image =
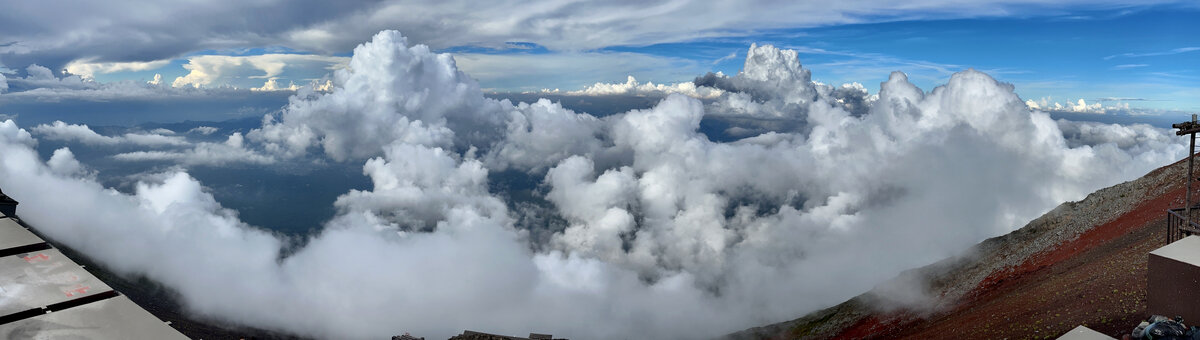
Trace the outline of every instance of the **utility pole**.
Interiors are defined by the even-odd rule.
[[[1192,221],[1192,217],[1191,213],[1192,207],[1191,199],[1192,191],[1192,184],[1194,176],[1193,171],[1196,140],[1196,133],[1200,131],[1200,123],[1197,122],[1197,114],[1193,114],[1191,121],[1173,124],[1172,127],[1178,129],[1177,136],[1189,135],[1190,144],[1188,160],[1188,169],[1185,199],[1185,215],[1188,222]]]

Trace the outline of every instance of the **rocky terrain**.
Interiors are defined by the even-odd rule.
[[[925,267],[908,271],[869,292],[838,305],[789,321],[751,329],[728,335],[729,339],[851,339],[934,338],[1008,339],[1055,338],[1081,324],[1119,339],[1145,317],[1147,253],[1166,243],[1165,209],[1183,206],[1185,162],[1181,161],[1153,171],[1141,178],[1100,190],[1077,202],[1065,203],[1013,232],[981,242],[966,253]],[[925,304],[897,303],[888,293],[895,285],[920,281],[931,298]]]

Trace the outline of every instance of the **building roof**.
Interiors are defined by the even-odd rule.
[[[1062,335],[1056,340],[1115,340],[1115,339],[1104,334],[1081,325]]]
[[[19,220],[0,212],[0,339],[49,338],[120,339],[188,339],[184,335],[119,293],[29,230]]]

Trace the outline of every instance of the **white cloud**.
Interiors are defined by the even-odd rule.
[[[47,160],[47,165],[52,172],[59,175],[70,177],[86,174],[86,170],[78,160],[76,160],[74,154],[66,147],[55,150],[49,160]]]
[[[190,72],[172,81],[172,87],[181,87],[188,86],[199,87],[217,84],[223,85],[231,83],[231,79],[240,77],[269,79],[278,77],[291,68],[302,70],[322,70],[328,72],[343,68],[348,59],[344,57],[326,56],[303,54],[265,54],[249,56],[204,55],[188,57],[188,63],[182,66]],[[314,75],[317,79],[322,75]]]
[[[1125,0],[1022,1],[1012,0],[988,0],[963,3],[934,0],[899,2],[874,0],[832,5],[822,2],[801,1],[782,4],[770,1],[737,2],[707,1],[656,4],[546,0],[531,2],[505,0],[496,2],[393,0],[375,2],[307,1],[300,3],[272,0],[250,2],[221,0],[217,1],[149,4],[135,1],[111,1],[103,4],[75,3],[70,8],[50,10],[41,2],[8,7],[0,20],[0,29],[6,39],[0,50],[7,63],[23,65],[38,62],[59,70],[73,61],[142,62],[172,58],[198,51],[278,46],[328,54],[345,52],[380,29],[398,29],[415,34],[410,40],[439,49],[458,46],[511,48],[509,42],[532,42],[557,51],[588,51],[614,46],[644,46],[658,43],[683,42],[712,37],[740,37],[765,30],[904,20],[1026,16],[1101,4],[1106,7],[1140,7],[1166,3],[1187,4],[1191,2],[1172,0],[1141,1]],[[576,88],[585,84],[572,84],[561,88]],[[589,83],[606,78],[592,78]]]
[[[88,89],[93,89],[100,86],[98,83],[88,81],[77,75],[70,75],[60,78],[56,77],[53,71],[43,66],[35,64],[31,64],[26,69],[26,77],[9,79],[11,83],[23,85],[26,87],[49,88]]]
[[[1144,156],[1170,149],[1181,142],[1171,129],[1157,128],[1144,124],[1123,125],[1117,124],[1106,124],[1091,122],[1080,122],[1061,119],[1056,122],[1067,140],[1068,144],[1073,147],[1091,146],[1104,147],[1114,147],[1133,155]],[[1134,161],[1147,161],[1140,159]]]
[[[626,167],[606,170],[603,174],[596,176],[593,162],[589,158],[574,156],[563,161],[547,173],[546,181],[552,188],[547,197],[572,224],[554,239],[564,248],[585,250],[587,254],[605,261],[622,261],[625,257],[624,238],[629,236],[636,226],[635,217],[622,203],[634,200],[638,192],[637,179],[633,169]]]
[[[294,99],[277,121],[269,116],[262,127],[247,134],[253,140],[265,142],[267,150],[294,157],[305,154],[310,147],[320,145],[326,154],[337,160],[360,159],[379,154],[384,146],[398,140],[408,143],[435,146],[452,146],[457,132],[462,142],[480,142],[500,124],[505,108],[502,103],[483,97],[476,83],[455,67],[454,61],[449,55],[433,53],[424,45],[407,47],[407,39],[394,31],[385,31],[375,36],[371,42],[358,46],[347,67],[336,71],[333,79],[334,91],[327,94],[319,94],[312,100]]]
[[[105,189],[92,180],[58,176],[38,161],[36,152],[20,142],[22,133],[8,120],[0,123],[0,149],[9,161],[0,163],[0,185],[32,208],[22,210],[21,216],[49,234],[126,274],[145,275],[180,293],[186,307],[194,313],[242,324],[284,329],[320,337],[359,338],[398,334],[401,330],[446,337],[463,329],[462,320],[471,320],[471,327],[509,333],[549,328],[582,336],[609,337],[625,333],[621,328],[594,328],[595,322],[630,325],[638,320],[663,321],[644,324],[647,336],[671,336],[667,326],[683,320],[667,315],[642,315],[644,310],[669,303],[685,308],[679,301],[705,299],[689,289],[687,276],[679,276],[648,287],[626,272],[597,261],[558,253],[531,254],[511,226],[502,202],[486,193],[485,170],[478,161],[459,161],[441,149],[408,144],[390,146],[384,158],[371,160],[364,167],[376,185],[372,191],[347,193],[337,204],[344,210],[321,234],[283,262],[276,262],[283,241],[238,221],[235,213],[220,206],[197,181],[184,173],[166,173],[160,182],[138,183],[132,196]],[[400,215],[416,218],[430,218],[438,224],[434,232],[415,232],[382,217],[401,220]],[[48,208],[51,201],[74,206],[91,207],[96,210],[66,215]],[[606,297],[613,289],[626,291],[628,299],[613,305]],[[585,283],[578,274],[591,275],[606,281]],[[494,314],[493,309],[502,307],[519,313]],[[239,286],[227,286],[227,277],[238,277]],[[263,314],[267,306],[291,306]],[[80,242],[89,239],[106,239],[110,242]],[[543,314],[548,307],[561,313]],[[71,197],[55,198],[67,192]]]
[[[36,145],[36,140],[34,140],[29,132],[16,125],[10,118],[4,121],[0,121],[0,136],[6,144],[11,144],[19,146],[32,147]]]
[[[128,133],[120,137],[132,144],[152,146],[156,145],[177,146],[187,145],[188,143],[184,138],[176,136],[167,136],[154,133]]]
[[[926,93],[895,71],[873,97],[860,85],[830,86],[813,82],[792,51],[757,45],[749,51],[744,72],[734,76],[709,75],[700,82],[727,91],[710,104],[674,93],[652,108],[598,118],[569,111],[548,101],[517,105],[488,99],[448,54],[437,55],[393,32],[383,32],[356,49],[347,69],[336,71],[330,93],[298,92],[281,115],[266,117],[263,128],[218,144],[285,160],[315,155],[314,146],[335,161],[361,161],[372,188],[350,191],[336,200],[337,215],[301,249],[280,260],[281,239],[244,224],[186,173],[169,173],[126,194],[104,188],[94,180],[61,175],[72,168],[65,155],[47,165],[39,160],[31,136],[10,121],[0,122],[0,187],[23,202],[22,217],[46,233],[125,274],[142,275],[173,289],[191,312],[224,321],[327,338],[385,337],[407,331],[429,337],[446,337],[467,328],[514,334],[536,330],[578,338],[702,338],[802,314],[852,297],[904,270],[950,256],[988,237],[1006,233],[1064,201],[1078,199],[1098,188],[1133,178],[1184,156],[1184,146],[1159,129],[1053,122],[1045,112],[1031,111],[1010,86],[974,69],[954,74],[947,83]],[[517,223],[522,212],[510,210],[505,193],[491,193],[488,173],[502,169],[520,170],[541,180],[549,211],[569,224],[545,241],[530,237],[532,227]],[[729,143],[714,142],[699,131],[701,120],[721,109],[752,108],[756,117],[779,117],[803,122],[802,128],[773,130]],[[181,156],[147,151],[121,158],[186,160]],[[64,125],[49,131],[99,140],[79,127]]]
[[[86,125],[67,124],[61,121],[56,121],[50,125],[40,125],[33,128],[34,132],[50,140],[73,141],[78,141],[86,144],[97,145],[113,145],[120,142],[120,138],[100,135],[92,130]]]
[[[811,72],[800,64],[797,51],[780,49],[770,45],[759,46],[752,44],[741,72],[732,77],[719,73],[710,73],[696,79],[695,83],[702,88],[715,88],[725,91],[709,106],[710,114],[759,119],[805,120],[810,104],[819,101],[837,105],[855,115],[861,115],[878,96],[868,94],[866,88],[858,83],[845,84],[835,87],[811,81]]]
[[[93,79],[95,75],[127,71],[142,71],[158,69],[169,64],[170,60],[160,60],[145,62],[93,62],[90,60],[76,60],[66,65],[64,69],[70,74],[79,75],[86,79]]]
[[[1155,52],[1137,53],[1126,53],[1108,56],[1104,57],[1105,60],[1109,60],[1115,58],[1144,57],[1153,56],[1157,56],[1170,55],[1190,52],[1195,51],[1200,51],[1200,47],[1182,47],[1164,51]]]
[[[1101,103],[1096,103],[1088,104],[1082,97],[1073,103],[1069,99],[1065,105],[1059,102],[1052,102],[1049,97],[1044,97],[1037,101],[1031,99],[1024,102],[1029,109],[1057,112],[1088,113],[1101,114],[1116,112],[1128,112],[1131,110],[1130,105],[1126,102],[1118,102],[1112,105],[1105,105]]]
[[[218,128],[209,126],[200,126],[189,130],[187,133],[198,133],[204,135],[209,135],[219,130]]]
[[[8,90],[8,86],[7,79],[3,73],[0,73],[0,94],[2,94]]]
[[[473,44],[502,48],[509,41],[531,41],[556,50],[591,50],[610,46],[637,45],[686,41],[702,38],[736,36],[763,29],[808,27],[897,20],[965,18],[1045,13],[1045,9],[1064,8],[1093,2],[1088,1],[1054,2],[1050,1],[1018,2],[1004,0],[976,2],[965,4],[936,1],[894,2],[875,0],[836,5],[820,2],[790,2],[785,4],[763,1],[730,3],[717,1],[653,4],[599,3],[579,3],[563,1],[540,1],[533,3],[502,1],[481,4],[465,1],[446,1],[418,6],[408,1],[391,1],[377,4],[372,9],[359,11],[311,25],[292,28],[281,36],[293,46],[306,49],[327,49],[333,46],[351,47],[358,37],[366,36],[378,30],[391,28],[416,33],[413,40],[437,48]],[[1127,5],[1147,5],[1139,2],[1126,2]]]
[[[271,78],[264,83],[261,87],[251,88],[252,91],[297,91],[301,87],[294,84],[296,83],[291,82],[286,86],[282,86],[278,83],[277,78]]]
[[[1124,69],[1137,68],[1150,66],[1147,64],[1120,64],[1122,65],[1117,65],[1112,68],[1117,69]]]
[[[723,57],[717,59],[713,61],[713,65],[719,64],[720,63],[724,61],[736,59],[738,54],[737,55],[738,51],[735,51],[730,53],[730,54]]]
[[[603,142],[595,137],[604,127],[604,122],[586,113],[580,114],[565,109],[559,104],[542,99],[532,104],[522,103],[509,110],[505,137],[495,145],[487,155],[488,165],[494,169],[500,170],[510,168],[540,171],[572,155],[583,155],[592,154],[601,150]]]
[[[162,76],[157,74],[153,81],[143,83],[132,81],[119,81],[102,83],[76,75],[68,75],[58,78],[48,68],[35,64],[27,67],[27,77],[8,79],[14,90],[0,96],[0,101],[35,102],[56,102],[66,100],[104,101],[121,100],[160,100],[166,98],[175,98],[198,97],[215,98],[221,96],[235,95],[249,91],[230,88],[217,88],[201,89],[188,87],[182,88],[173,88],[162,85]]]
[[[910,1],[901,5],[888,1],[874,0],[835,5],[806,1],[783,4],[766,1],[731,4],[715,1],[655,4],[581,3],[558,0],[527,2],[499,1],[482,4],[462,0],[448,1],[391,0],[375,2],[304,2],[300,4],[275,0],[244,2],[223,0],[210,2],[152,4],[128,1],[111,1],[102,6],[94,4],[74,4],[70,10],[48,10],[41,3],[9,7],[0,20],[0,30],[6,38],[0,54],[9,65],[40,63],[55,69],[68,68],[82,73],[124,68],[135,69],[200,51],[237,51],[265,47],[288,51],[310,51],[327,55],[343,53],[381,29],[400,29],[413,35],[409,40],[439,49],[465,46],[515,49],[513,42],[527,42],[546,47],[553,53],[521,55],[527,60],[476,67],[463,56],[462,68],[482,80],[486,87],[509,89],[540,84],[523,90],[546,88],[576,89],[597,82],[614,81],[613,76],[629,74],[659,83],[682,81],[680,74],[711,65],[685,65],[670,73],[659,67],[637,68],[647,64],[630,60],[629,66],[620,65],[619,53],[591,59],[579,56],[614,46],[645,46],[660,43],[689,42],[712,37],[743,37],[780,28],[800,28],[904,20],[1026,16],[1091,6],[1141,7],[1164,3],[1189,3],[1176,0],[1137,1],[1127,0],[1020,1],[1014,0],[990,0],[961,3],[932,0]],[[208,80],[213,70],[204,70],[180,81],[180,85],[259,87],[263,80],[238,78]],[[890,71],[898,64],[871,60],[858,67],[827,66],[836,73],[854,73],[835,81],[863,80],[863,72]],[[530,81],[563,74],[566,70],[576,74],[596,70],[594,75],[550,83]],[[239,76],[262,76],[262,70],[237,69]],[[301,85],[312,77],[281,77]],[[906,69],[914,79],[925,79],[924,72]],[[931,63],[913,63],[915,67],[945,68]],[[936,79],[941,82],[950,74],[938,69]],[[521,76],[505,71],[516,68],[527,70]],[[584,61],[606,59],[607,65]],[[61,25],[38,24],[58,21]],[[669,59],[639,56],[643,59]]]
[[[241,133],[235,132],[227,138],[226,142],[220,143],[202,142],[196,143],[189,148],[181,150],[161,150],[125,152],[113,155],[114,159],[133,162],[140,161],[168,161],[176,164],[191,165],[221,166],[232,163],[267,164],[275,163],[276,159],[268,155],[264,155],[244,147],[244,138]]]
[[[43,139],[76,142],[93,146],[106,146],[129,145],[153,148],[157,150],[128,151],[112,155],[114,159],[131,162],[144,161],[170,162],[185,165],[195,165],[218,166],[234,163],[265,164],[275,163],[276,159],[245,147],[243,135],[238,132],[232,133],[223,143],[204,142],[192,143],[182,136],[169,136],[172,132],[130,133],[117,136],[106,136],[98,134],[85,125],[68,124],[57,120],[51,124],[41,124],[31,129]],[[189,131],[207,135],[214,133],[218,129],[211,127],[198,127]]]
[[[34,132],[49,140],[74,141],[90,145],[115,145],[125,143],[146,146],[181,146],[190,144],[184,138],[176,136],[167,136],[156,133],[129,133],[119,136],[103,136],[93,131],[86,125],[67,124],[61,121],[56,121],[51,124],[42,124],[33,128]]]
[[[638,82],[633,76],[628,76],[626,83],[596,83],[582,90],[564,92],[568,95],[587,96],[622,95],[655,96],[663,96],[673,93],[677,93],[696,98],[708,99],[717,97],[724,93],[722,90],[710,87],[698,87],[692,82],[677,83],[668,85],[649,82],[643,84]],[[541,92],[556,94],[562,92],[557,90],[545,90]]]

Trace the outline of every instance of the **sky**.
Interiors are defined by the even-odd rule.
[[[1197,111],[1196,39],[1195,3],[1165,1],[893,1],[753,3],[668,1],[660,2],[267,2],[127,2],[15,2],[0,18],[0,189],[21,202],[20,217],[57,244],[72,247],[121,276],[149,280],[168,290],[187,314],[208,320],[318,338],[367,339],[405,333],[443,339],[467,329],[504,334],[549,333],[574,339],[646,338],[704,339],[804,315],[863,293],[880,306],[923,312],[957,296],[937,296],[919,279],[883,284],[903,271],[967,252],[977,242],[1013,231],[1055,207],[1184,158],[1186,143],[1168,125]]]
[[[1015,85],[1023,99],[1047,103],[1127,106],[1143,113],[1176,113],[1200,111],[1200,75],[1193,61],[1200,50],[1195,3],[1166,1],[1134,2],[1110,1],[982,1],[963,3],[920,1],[901,6],[872,1],[828,6],[799,2],[762,11],[751,5],[728,6],[682,1],[662,2],[641,10],[630,4],[535,2],[518,5],[496,2],[492,16],[464,9],[465,3],[449,2],[432,5],[402,1],[317,3],[260,3],[153,4],[125,1],[103,4],[69,4],[73,11],[46,11],[43,4],[16,4],[0,19],[0,71],[10,78],[24,76],[32,63],[48,67],[61,76],[64,70],[99,82],[152,81],[157,73],[171,86],[261,88],[273,78],[277,87],[311,84],[344,65],[353,46],[381,29],[400,29],[415,42],[453,55],[459,64],[489,92],[520,92],[547,89],[578,90],[596,83],[622,83],[630,75],[641,82],[678,83],[712,70],[735,75],[751,42],[799,50],[801,63],[812,69],[814,80],[832,84],[859,82],[874,92],[886,72],[901,70],[926,91],[945,81],[952,73],[974,67]],[[111,14],[104,20],[85,17],[92,12]]]

